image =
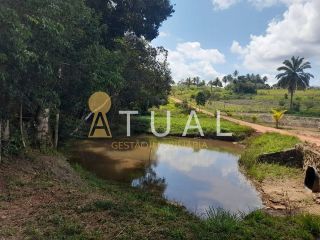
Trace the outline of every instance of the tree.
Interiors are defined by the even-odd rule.
[[[266,76],[265,75],[262,79],[263,83],[266,84],[267,84],[268,80],[268,77]]]
[[[139,38],[143,36],[146,40],[151,41],[157,37],[159,33],[159,29],[163,21],[164,21],[174,13],[173,5],[171,5],[170,0],[93,0],[87,0],[87,5],[96,11],[97,15],[100,15],[104,28],[103,35],[104,43],[108,45],[112,44],[114,39],[121,38],[127,33],[133,33]]]
[[[211,87],[211,91],[212,93],[213,86],[217,88],[219,87],[223,87],[223,86],[221,81],[218,77],[214,80],[209,81],[208,85]]]
[[[279,124],[280,120],[284,117],[284,115],[287,111],[288,110],[280,111],[276,110],[272,110],[273,116],[274,121],[275,119],[276,124],[276,128],[279,128]]]
[[[233,77],[236,78],[239,76],[239,71],[237,70],[235,70],[233,74]]]
[[[54,0],[30,0],[26,1],[14,0],[2,0],[0,10],[0,122],[4,124],[11,120],[12,132],[19,128],[21,135],[21,142],[24,142],[23,133],[23,128],[30,125],[27,136],[41,136],[32,131],[42,128],[49,132],[50,126],[56,125],[55,133],[58,132],[58,122],[54,123],[50,121],[52,116],[60,116],[61,128],[59,132],[66,137],[78,126],[78,122],[88,114],[87,101],[91,94],[96,91],[105,91],[113,98],[113,106],[120,107],[131,107],[137,110],[144,110],[152,106],[157,106],[168,97],[172,81],[167,59],[168,52],[163,48],[153,48],[149,42],[156,37],[161,23],[173,14],[173,7],[168,0]],[[110,113],[112,118],[116,111],[112,109]],[[18,115],[20,121],[15,120]],[[28,118],[22,117],[28,114]]]
[[[228,82],[228,79],[225,75],[222,79],[222,81],[225,85],[225,88]]]
[[[200,78],[198,77],[194,77],[192,81],[194,82],[192,83],[198,87],[200,83]]]
[[[277,70],[283,72],[279,74],[276,77],[279,81],[277,85],[282,88],[287,88],[289,93],[291,97],[290,104],[290,110],[294,109],[293,108],[293,96],[296,90],[300,89],[301,90],[305,90],[309,85],[310,79],[315,77],[311,74],[304,71],[307,69],[311,69],[311,65],[310,62],[304,62],[304,58],[296,57],[292,56],[291,60],[286,60],[283,62],[283,66],[279,67]]]
[[[206,102],[207,98],[206,100],[206,96],[204,92],[199,92],[196,97],[196,102],[198,106],[205,106]]]
[[[218,77],[217,77],[213,83],[213,84],[216,88],[221,87],[223,87],[222,83]]]
[[[185,83],[188,87],[189,89],[192,84],[192,79],[189,77],[188,77],[185,82]]]
[[[212,87],[211,88],[211,92],[212,92],[214,84],[214,81],[210,80],[208,83],[208,86]]]

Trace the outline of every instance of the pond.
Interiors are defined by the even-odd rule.
[[[222,208],[234,213],[248,213],[262,207],[262,202],[255,188],[239,169],[238,162],[242,149],[239,145],[227,142],[212,140],[201,140],[174,138],[157,139],[152,137],[143,136],[135,139],[87,140],[76,141],[72,145],[72,154],[71,161],[78,163],[86,169],[105,179],[126,183],[136,187],[158,192],[170,201],[182,204],[190,211],[202,216],[208,208]]]

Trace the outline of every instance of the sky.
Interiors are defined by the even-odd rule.
[[[312,86],[320,86],[320,0],[170,0],[175,6],[175,14],[161,25],[159,37],[152,42],[152,46],[164,46],[169,52],[168,59],[174,80],[177,82],[188,77],[198,76],[207,81],[232,73],[237,70],[242,74],[253,73],[268,76],[270,85],[276,83],[275,77],[277,73],[276,69],[281,66],[283,61],[294,56],[300,56],[311,62],[313,68],[309,71],[316,77],[310,81]]]

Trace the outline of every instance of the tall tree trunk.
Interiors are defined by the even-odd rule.
[[[38,121],[37,130],[37,139],[40,145],[41,146],[45,145],[49,145],[50,141],[49,134],[49,116],[50,110],[48,107],[47,109],[41,110],[39,113],[37,121]]]
[[[290,92],[291,96],[290,105],[290,110],[293,110],[293,93],[294,95],[293,91]]]
[[[10,139],[10,120],[6,120],[5,123],[3,136],[3,140],[5,141],[9,141]]]
[[[20,107],[20,127],[21,141],[24,148],[26,148],[26,145],[24,137],[23,126],[23,106],[21,102]]]
[[[55,133],[54,140],[54,146],[57,150],[58,147],[59,133],[59,123],[60,115],[58,112],[56,115]]]

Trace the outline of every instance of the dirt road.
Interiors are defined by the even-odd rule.
[[[225,116],[221,116],[222,119],[235,123],[240,125],[249,127],[253,129],[257,132],[263,133],[272,132],[279,133],[284,135],[288,135],[298,137],[301,141],[306,142],[320,146],[320,139],[312,136],[298,134],[286,130],[278,129],[248,122],[232,118],[232,117]],[[199,110],[198,108],[197,112],[198,111],[211,116],[214,116],[214,114],[208,111],[204,110]],[[177,103],[181,104],[182,102],[183,101],[174,97],[170,97],[170,99]]]

